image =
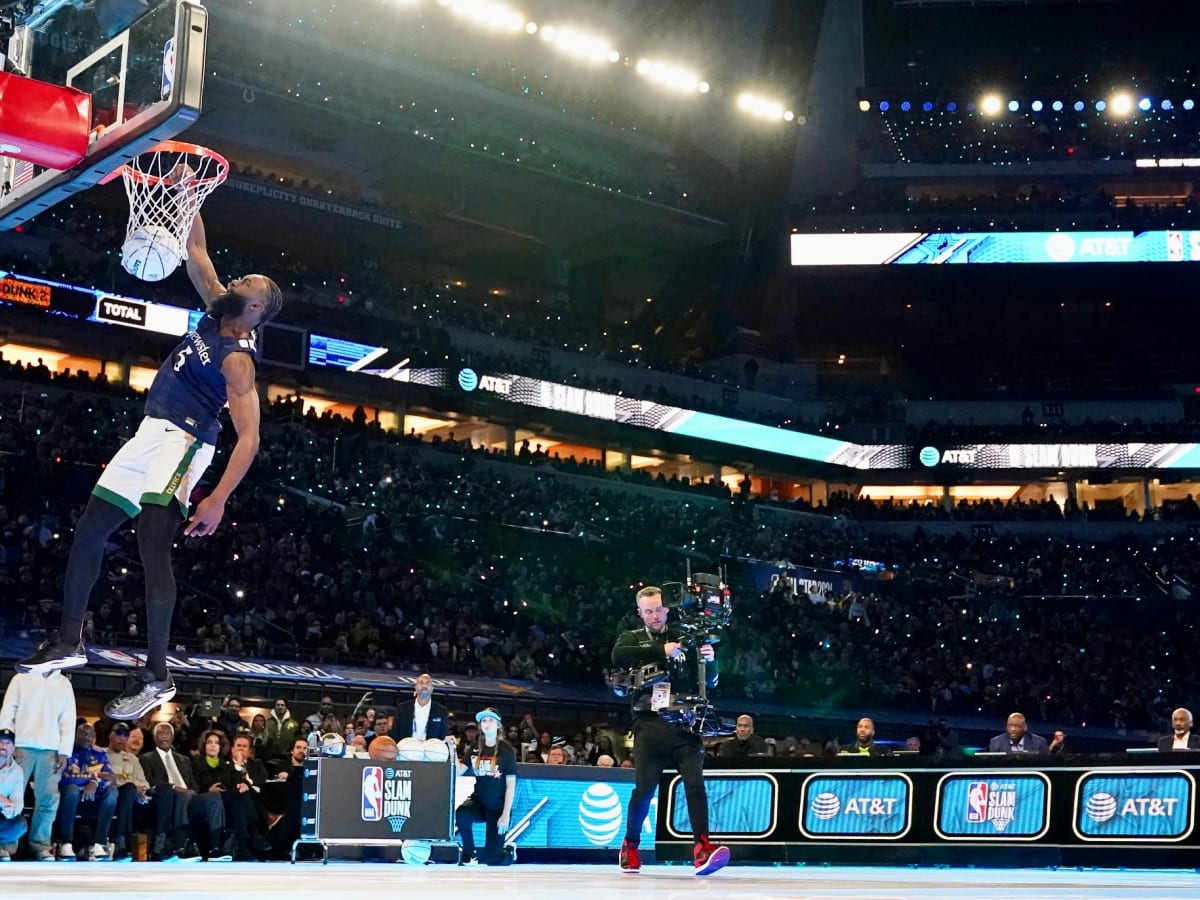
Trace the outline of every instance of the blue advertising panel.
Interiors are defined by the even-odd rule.
[[[1145,769],[1089,772],[1080,777],[1076,787],[1073,824],[1076,835],[1086,841],[1123,842],[1159,842],[1183,841],[1193,832],[1195,811],[1195,783],[1192,775],[1184,771]]]
[[[634,786],[632,770],[591,770],[587,767],[554,767],[538,765],[520,765],[510,827],[506,840],[522,848],[587,849],[618,849],[624,837],[628,804]],[[654,840],[654,822],[653,811],[642,824],[643,841],[649,844]],[[475,826],[477,845],[482,846],[485,839],[484,824]],[[563,777],[539,776],[547,769],[559,769]]]
[[[767,773],[749,773],[723,772],[705,775],[705,779],[711,835],[719,836],[762,837],[775,830],[778,795],[778,781]],[[668,832],[677,837],[691,838],[693,832],[682,781],[677,775],[671,782],[667,791],[670,812],[667,822]]]
[[[1050,780],[1042,773],[1023,773],[975,771],[948,774],[939,781],[936,795],[935,830],[939,837],[949,840],[1035,840],[1045,835],[1049,827]]]
[[[800,831],[805,837],[850,840],[900,839],[911,827],[912,781],[906,774],[847,774],[815,775],[806,779],[801,790]]]

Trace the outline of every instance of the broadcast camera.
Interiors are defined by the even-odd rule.
[[[685,583],[668,583],[663,586],[664,605],[675,610],[677,627],[685,636],[679,641],[690,649],[705,643],[716,644],[720,639],[719,633],[730,624],[733,611],[731,592],[726,582],[723,567],[716,574],[702,573],[691,574],[690,565]]]

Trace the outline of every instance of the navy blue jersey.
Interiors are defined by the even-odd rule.
[[[148,395],[145,410],[147,416],[168,420],[205,443],[215,444],[221,427],[219,416],[227,401],[227,385],[221,370],[226,355],[235,352],[250,352],[256,364],[259,360],[256,332],[245,338],[222,337],[219,333],[219,319],[206,313],[199,321],[195,330],[188,332],[159,368]]]

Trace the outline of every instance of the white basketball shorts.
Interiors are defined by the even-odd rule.
[[[189,512],[188,498],[213,458],[215,447],[201,441],[166,419],[145,417],[136,433],[119,449],[103,472],[93,490],[93,494],[121,508],[131,517],[137,516],[143,504],[168,506],[172,498],[178,500],[185,517]]]

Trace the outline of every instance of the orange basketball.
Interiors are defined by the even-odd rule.
[[[397,759],[398,748],[394,739],[386,735],[380,735],[373,739],[370,744],[368,750],[368,754],[371,759],[379,761],[391,761]]]

